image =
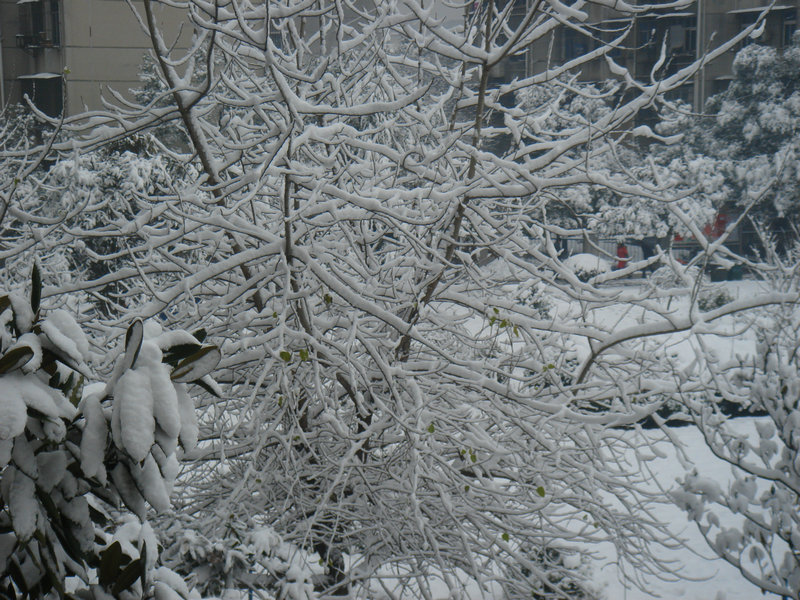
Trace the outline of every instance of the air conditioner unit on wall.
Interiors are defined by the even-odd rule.
[[[670,26],[669,31],[669,36],[668,45],[670,50],[683,49],[685,45],[685,26],[678,24]]]

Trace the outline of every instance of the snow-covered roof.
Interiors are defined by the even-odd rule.
[[[18,79],[48,79],[59,78],[62,76],[58,73],[46,72],[24,75],[19,76]],[[31,0],[34,1],[39,1],[37,0]]]

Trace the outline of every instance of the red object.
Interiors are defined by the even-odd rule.
[[[703,230],[704,235],[712,239],[717,239],[723,235],[726,231],[729,219],[727,214],[723,213],[717,213],[713,223],[706,225]]]
[[[617,257],[620,259],[617,264],[617,269],[623,269],[626,265],[628,257],[628,253],[627,248],[624,244],[618,244],[617,249]]]

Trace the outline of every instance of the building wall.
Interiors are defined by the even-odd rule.
[[[49,79],[40,81],[50,92],[59,82],[51,76],[64,74],[66,114],[102,107],[101,95],[106,86],[130,98],[130,89],[139,86],[139,70],[150,42],[124,0],[36,0],[27,4],[42,6],[45,24],[42,38],[26,48],[18,47],[18,36],[27,28],[20,18],[20,6],[16,0],[0,0],[0,39],[3,101],[18,102],[24,90],[31,91],[31,75],[50,74]],[[633,23],[625,49],[613,53],[614,59],[633,71],[639,79],[646,80],[660,52],[661,42],[668,31],[674,34],[665,71],[672,72],[689,63],[706,47],[712,47],[729,38],[757,16],[756,9],[769,5],[768,0],[700,0],[695,5],[673,17],[652,15],[639,18]],[[532,46],[525,56],[516,57],[496,67],[491,75],[497,80],[506,81],[561,64],[583,52],[593,49],[597,42],[565,27],[559,27],[547,38]],[[708,96],[723,90],[730,78],[736,48],[706,67],[680,94],[700,108]],[[777,0],[774,12],[769,16],[764,35],[758,42],[780,47],[787,43],[787,31],[795,22],[800,9],[800,0]],[[609,7],[588,4],[588,25],[598,39],[610,40],[631,23]],[[156,2],[155,11],[170,43],[186,17],[181,11]],[[609,78],[610,72],[604,59],[581,66],[581,77],[589,82]],[[517,5],[514,18],[521,18],[531,0],[513,0]],[[187,47],[191,27],[186,27],[178,46]],[[54,1],[58,11],[55,23],[47,23]],[[138,2],[134,5],[141,11],[143,6]],[[694,46],[688,43],[693,34]]]
[[[692,6],[675,14],[653,14],[640,16],[632,23],[616,11],[608,7],[589,4],[583,8],[590,14],[585,24],[597,38],[608,42],[624,30],[626,25],[631,25],[631,30],[622,50],[611,53],[614,60],[632,71],[639,80],[648,81],[653,66],[660,56],[663,41],[667,33],[667,61],[657,76],[669,75],[688,65],[705,51],[718,46],[755,21],[760,11],[770,4],[770,0],[700,0]],[[597,41],[561,25],[550,36],[531,46],[527,60],[528,73],[535,73],[547,68],[564,64],[571,59],[596,47]],[[677,94],[700,109],[709,96],[724,90],[731,77],[733,60],[742,43],[707,66]],[[800,8],[800,0],[777,0],[767,19],[765,30],[758,43],[780,48],[789,44]],[[586,81],[600,81],[610,77],[611,73],[605,60],[597,60],[580,66],[581,78]]]
[[[74,114],[84,110],[102,108],[101,96],[106,88],[112,88],[127,98],[133,98],[130,89],[140,87],[139,74],[144,56],[150,50],[150,43],[127,3],[122,0],[59,0],[58,24],[60,39],[52,44],[47,40],[42,44],[37,41],[27,48],[17,48],[17,36],[25,29],[16,0],[0,0],[0,33],[2,37],[3,85],[6,101],[18,102],[30,76],[44,73],[64,75],[66,114]],[[183,11],[160,4],[154,4],[154,11],[169,43],[178,35],[185,17]],[[186,27],[178,43],[179,47],[187,47],[190,28]],[[51,15],[48,4],[53,0],[37,0],[45,6],[45,13]],[[136,3],[135,7],[143,14],[142,3]]]

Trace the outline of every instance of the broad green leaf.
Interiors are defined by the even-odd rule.
[[[221,359],[221,354],[217,346],[205,346],[180,362],[173,371],[171,375],[171,379],[176,382],[192,382],[199,379],[208,374],[216,368]]]
[[[109,521],[108,517],[102,512],[96,508],[89,504],[89,513],[91,521],[103,528]],[[77,465],[77,463],[72,463],[73,465]],[[82,475],[80,472],[78,476]]]
[[[191,382],[192,383],[198,385],[215,397],[221,398],[222,396],[215,382],[208,376]]]
[[[127,565],[120,573],[111,590],[113,596],[118,596],[123,591],[129,588],[140,577],[142,570],[142,564],[140,559],[136,559]]]
[[[29,590],[26,580],[15,560],[10,560],[7,565],[8,573],[14,581],[23,595],[27,595]]]
[[[8,351],[0,360],[0,374],[4,374],[20,368],[31,360],[34,356],[34,352],[29,346],[19,346]]]
[[[292,354],[290,351],[286,351],[284,350],[279,353],[280,358],[287,363],[291,361]]]
[[[39,310],[41,301],[42,283],[40,270],[38,265],[38,261],[34,261],[31,276],[31,308],[35,316]]]
[[[143,324],[141,319],[136,318],[127,329],[125,341],[124,367],[123,372],[134,366],[140,350],[143,338]]]
[[[116,579],[122,567],[121,563],[122,555],[122,550],[118,541],[114,541],[110,546],[100,553],[101,560],[98,572],[98,579],[100,584],[106,588],[112,585]]]
[[[545,492],[546,494],[544,487],[540,486],[538,488],[537,486],[536,492],[541,498],[545,497]]]
[[[163,362],[168,364],[175,365],[182,360],[199,351],[203,346],[199,343],[186,343],[184,344],[177,344],[166,349],[163,356]]]
[[[65,394],[69,389],[69,397],[70,403],[77,407],[81,400],[83,388],[85,381],[85,376],[80,375],[77,382],[73,384],[73,374],[70,375],[65,385]]]

